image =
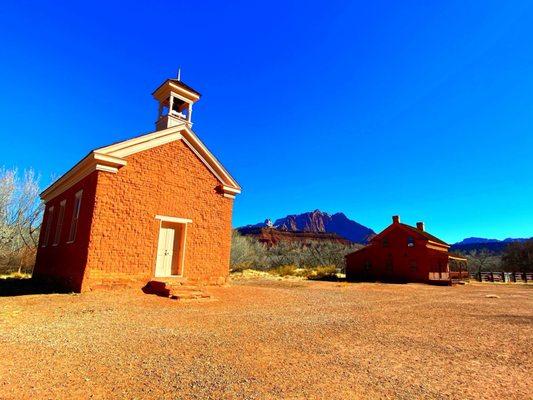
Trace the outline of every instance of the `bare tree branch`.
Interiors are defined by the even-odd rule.
[[[24,266],[31,267],[36,250],[40,229],[40,224],[42,213],[42,206],[38,196],[39,192],[38,178],[32,170],[25,171],[21,180],[16,169],[9,169],[1,168],[0,173],[0,272],[15,268],[19,270]]]

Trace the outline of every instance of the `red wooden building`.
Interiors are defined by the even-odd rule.
[[[450,283],[455,279],[461,279],[468,276],[466,269],[466,259],[450,254],[448,250],[450,246],[443,241],[425,231],[423,222],[418,222],[416,227],[401,223],[399,216],[393,216],[393,223],[372,239],[369,245],[346,256],[346,280],[355,281],[415,282],[438,283]]]

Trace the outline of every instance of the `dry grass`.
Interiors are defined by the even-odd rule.
[[[307,275],[308,279],[321,280],[336,280],[337,276],[337,267],[334,265],[330,265],[328,266],[320,266],[311,270],[309,274]]]
[[[11,279],[29,279],[31,276],[31,274],[22,272],[11,272],[13,273],[5,274],[0,274],[0,279],[6,279],[4,280]]]
[[[79,295],[36,295],[0,298],[0,399],[78,398],[181,399],[323,399],[396,398],[403,399],[532,398],[531,384],[533,308],[531,287],[523,285],[471,285],[452,287],[439,287],[415,284],[403,285],[332,283],[301,280],[257,278],[239,281],[231,287],[210,289],[217,301],[184,303],[130,291],[95,292]]]
[[[330,265],[306,268],[299,268],[295,265],[290,264],[288,265],[282,265],[267,271],[269,273],[276,276],[287,277],[298,277],[305,278],[313,280],[337,280],[337,267],[334,265]]]
[[[274,275],[283,276],[293,276],[297,275],[297,270],[298,268],[294,265],[282,265],[275,268],[268,270],[268,272]]]

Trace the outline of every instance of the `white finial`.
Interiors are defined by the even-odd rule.
[[[178,68],[177,80],[180,81],[181,81],[181,68]]]

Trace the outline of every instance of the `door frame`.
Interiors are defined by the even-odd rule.
[[[188,225],[192,223],[191,219],[170,216],[156,215],[155,219],[159,221],[158,226],[158,231],[156,247],[155,263],[153,273],[152,275],[155,277],[157,272],[157,264],[158,254],[157,254],[161,232],[161,229],[163,222],[167,222],[177,224],[183,224],[183,229],[180,240],[179,247],[181,252],[179,262],[181,268],[177,268],[182,272],[178,275],[170,275],[165,277],[183,277],[185,268],[185,261],[186,245]],[[174,240],[178,239],[175,236]],[[163,276],[158,278],[164,278]],[[172,265],[171,270],[172,272]]]

